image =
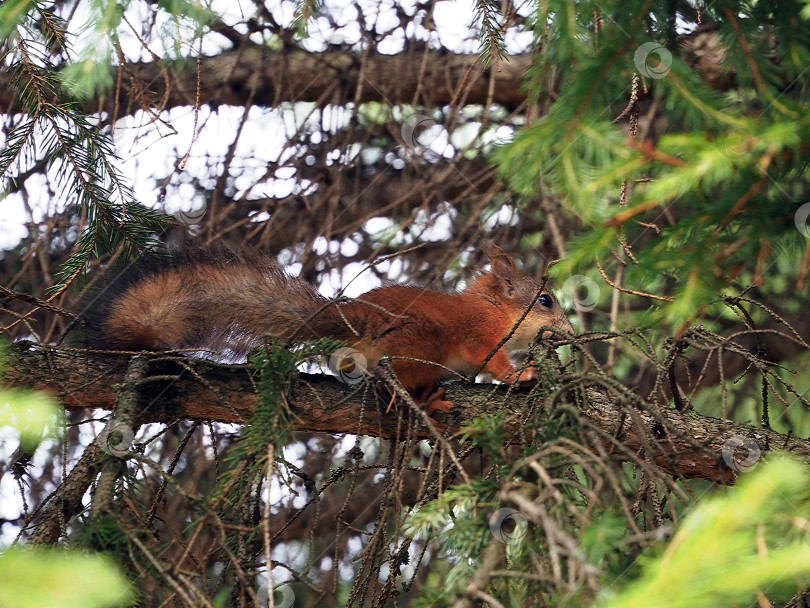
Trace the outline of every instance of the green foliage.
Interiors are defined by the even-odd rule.
[[[78,58],[68,63],[60,72],[60,78],[66,91],[75,98],[87,99],[112,87],[113,83],[112,71],[114,46],[118,44],[117,31],[121,25],[123,16],[129,5],[129,1],[121,2],[110,0],[95,0],[91,3],[91,15],[90,22],[92,26],[85,34],[86,44],[80,49]]]
[[[254,407],[253,413],[240,438],[227,455],[225,471],[219,478],[216,488],[205,500],[206,508],[216,512],[223,522],[231,522],[244,527],[243,510],[257,508],[262,501],[269,500],[271,470],[277,470],[278,465],[287,465],[282,448],[293,440],[293,422],[287,399],[292,381],[298,372],[298,367],[313,358],[329,354],[342,344],[333,340],[323,339],[294,345],[272,342],[254,351],[249,360],[255,371],[258,401]],[[235,553],[242,543],[255,541],[260,533],[259,529],[230,535],[225,539]]]
[[[296,6],[293,26],[299,36],[306,37],[308,33],[308,26],[311,20],[315,18],[320,10],[322,4],[321,0],[296,0]]]
[[[404,532],[412,538],[434,539],[446,568],[434,580],[435,585],[429,585],[424,596],[416,601],[415,606],[442,606],[465,587],[475,568],[474,560],[465,557],[479,556],[490,538],[486,516],[498,508],[497,494],[500,486],[494,481],[476,480],[469,484],[449,487],[437,500],[432,501],[410,516],[404,523]]]
[[[499,62],[506,59],[506,51],[504,45],[504,32],[502,24],[501,4],[492,0],[476,0],[474,4],[474,21],[476,25],[480,24],[481,29],[479,37],[481,42],[481,57],[485,66],[490,67],[493,63],[497,66]]]
[[[602,581],[598,598],[582,587],[559,595],[543,578],[494,576],[487,592],[507,606],[533,605],[530,598],[544,595],[547,606],[594,605],[628,608],[639,606],[706,606],[755,605],[758,593],[766,591],[769,599],[785,603],[810,582],[810,468],[789,458],[774,456],[742,479],[739,485],[701,502],[686,518],[666,548],[659,551],[654,544],[639,561],[634,561],[626,519],[617,509],[600,509],[578,536],[578,549],[585,558],[580,567],[590,568]],[[550,494],[544,504],[553,525],[547,529],[529,515],[528,531],[500,539],[487,516],[498,508],[499,483],[479,480],[465,485],[450,487],[440,498],[426,505],[406,521],[405,530],[410,537],[435,539],[441,559],[415,606],[452,606],[452,598],[464,593],[489,544],[505,541],[506,564],[499,570],[528,574],[548,559],[549,535],[560,534],[561,512],[554,507],[558,501]],[[607,591],[616,580],[629,581],[616,591]],[[513,484],[525,483],[513,478]]]
[[[74,539],[78,546],[112,555],[119,555],[124,560],[131,546],[130,539],[122,527],[117,514],[105,512],[87,518],[77,530]]]
[[[0,37],[6,38],[12,34],[27,18],[32,5],[35,4],[32,0],[7,0],[0,8]]]
[[[85,608],[123,606],[129,605],[132,595],[130,584],[110,561],[99,555],[82,555],[59,548],[19,548],[6,550],[0,557],[0,601],[5,606],[13,606],[21,608]]]
[[[35,547],[6,549],[0,553],[0,605],[24,608],[91,608],[129,605],[132,595],[130,584],[120,573],[116,566],[103,556],[83,554],[77,551],[60,548]],[[11,426],[20,433],[22,450],[32,451],[56,419],[56,409],[50,397],[31,391],[0,389],[0,426]]]
[[[454,597],[464,594],[484,552],[491,543],[505,543],[506,568],[524,573],[532,571],[533,565],[549,551],[549,542],[537,527],[527,528],[526,517],[503,500],[505,488],[531,487],[536,476],[531,464],[542,450],[547,455],[539,459],[550,478],[557,479],[572,470],[571,463],[558,448],[576,440],[577,428],[576,420],[568,415],[567,408],[554,405],[555,388],[551,382],[534,394],[534,413],[525,425],[521,458],[516,463],[514,449],[507,449],[507,435],[504,430],[505,414],[478,416],[464,427],[462,445],[470,444],[482,450],[490,470],[485,477],[449,487],[436,499],[423,506],[405,521],[404,530],[411,538],[428,539],[436,545],[441,564],[436,565],[414,606],[452,606]],[[599,563],[621,557],[627,525],[623,519],[604,516],[584,532],[583,549]],[[582,495],[563,486],[564,500],[550,501],[547,512],[555,524],[567,529],[571,513],[585,508]],[[532,587],[525,582],[529,579],[504,579],[494,584],[496,597],[510,597],[513,602],[503,605],[516,606],[531,605]]]
[[[258,403],[254,410],[249,427],[250,431],[245,435],[247,453],[256,456],[263,453],[266,445],[270,442],[284,445],[291,439],[292,421],[285,399],[289,392],[291,380],[295,375],[300,361],[296,353],[285,345],[274,342],[258,350],[251,356],[250,361],[257,373]]]
[[[0,153],[0,177],[14,181],[15,174],[24,173],[35,162],[42,160],[55,171],[57,185],[61,187],[65,203],[75,206],[87,225],[52,289],[56,294],[83,273],[91,256],[101,251],[110,251],[121,245],[125,258],[157,244],[153,236],[166,225],[167,216],[137,204],[118,167],[119,162],[109,141],[97,128],[97,120],[86,114],[76,102],[68,101],[59,67],[53,63],[54,51],[70,50],[70,42],[62,21],[40,3],[27,4],[28,13],[8,15],[19,25],[3,41],[8,48],[6,55],[12,88],[18,91],[23,119],[9,131],[5,147]],[[101,60],[87,59],[64,72],[83,88],[97,89],[94,64]],[[120,18],[114,3],[104,4],[107,8],[99,17],[98,27],[114,27]],[[13,10],[7,3],[0,10]]]
[[[254,351],[249,360],[255,370],[258,401],[253,410],[253,414],[245,427],[239,440],[229,453],[227,471],[221,478],[216,490],[210,498],[211,505],[224,501],[223,513],[235,513],[230,507],[245,499],[252,486],[262,483],[268,464],[268,446],[273,445],[275,461],[284,462],[282,447],[293,440],[293,421],[287,400],[292,381],[297,374],[300,365],[317,357],[328,355],[342,344],[327,338],[293,345],[272,342]]]
[[[72,98],[85,99],[109,89],[113,85],[112,67],[117,61],[119,29],[126,26],[125,15],[129,2],[94,0],[91,4],[90,28],[85,33],[77,53],[73,48],[73,38],[65,29],[63,21],[42,2],[6,2],[0,9],[0,40],[7,49],[4,55],[11,78],[11,85],[18,93],[24,118],[9,131],[5,147],[0,154],[0,177],[14,181],[15,175],[25,173],[33,163],[42,160],[54,169],[64,202],[75,207],[86,223],[86,227],[52,289],[56,294],[84,272],[88,261],[93,255],[123,247],[123,259],[158,245],[154,235],[165,228],[169,218],[161,213],[138,205],[118,167],[119,161],[109,140],[98,127],[98,118],[92,117]],[[181,0],[164,0],[158,5],[170,15],[177,29],[182,27],[190,31],[189,38],[198,35],[213,16],[206,4]]]
[[[249,360],[257,375],[258,403],[254,410],[247,432],[243,438],[247,454],[254,457],[263,455],[269,441],[280,447],[292,440],[292,420],[286,399],[289,394],[291,384],[297,373],[298,367],[316,357],[327,356],[343,344],[328,338],[318,340],[300,343],[291,346],[285,343],[272,342],[264,347],[256,350]]]
[[[695,409],[705,415],[720,418],[755,421],[761,419],[762,400],[759,388],[761,378],[750,374],[742,382],[728,383],[726,387],[716,386],[706,387],[690,398]],[[777,432],[798,437],[810,437],[810,419],[807,415],[807,407],[787,407],[777,398],[770,398],[770,426]],[[772,391],[784,398],[788,394],[786,390],[776,391],[774,387],[795,385],[797,378],[810,377],[810,352],[805,352],[792,360],[789,368],[780,366],[772,369],[769,383]]]
[[[119,38],[122,28],[132,29],[132,25],[126,19],[125,14],[130,5],[130,1],[104,0],[93,0],[89,3],[91,13],[83,44],[76,59],[68,62],[60,72],[60,78],[66,91],[75,98],[83,99],[101,94],[112,87],[114,82],[112,69],[118,62]],[[174,41],[174,58],[180,60],[190,53],[189,48],[194,39],[198,38],[214,16],[207,2],[190,2],[186,0],[159,0],[157,8],[169,17],[164,39]],[[186,49],[181,48],[184,40],[188,43]]]
[[[12,427],[19,433],[21,452],[30,454],[34,451],[48,431],[53,432],[57,418],[57,408],[52,397],[44,393],[25,390],[0,388],[0,427]],[[0,348],[0,378],[2,378],[2,369],[6,362],[5,348]]]
[[[168,14],[175,20],[184,19],[195,28],[198,35],[201,29],[212,21],[215,16],[210,7],[211,3],[210,1],[201,2],[197,1],[179,0],[159,0],[158,6]]]
[[[690,321],[729,287],[731,276],[750,282],[758,262],[767,269],[781,255],[799,255],[807,241],[792,221],[798,208],[810,199],[806,142],[810,140],[810,111],[807,94],[810,77],[806,69],[810,56],[810,26],[797,17],[795,3],[736,2],[731,9],[722,3],[701,8],[703,21],[715,24],[725,54],[723,68],[739,80],[739,88],[722,94],[695,68],[690,67],[673,39],[678,5],[661,3],[630,10],[624,3],[570,3],[554,0],[540,5],[536,22],[536,37],[543,45],[526,83],[533,98],[547,103],[548,111],[497,154],[498,165],[511,186],[526,202],[536,199],[538,180],[581,220],[587,232],[567,247],[570,255],[550,272],[558,280],[586,272],[597,261],[608,267],[625,242],[633,245],[625,279],[626,287],[669,297],[671,302],[655,302],[651,323],[664,321],[675,329]],[[613,123],[632,95],[642,95],[648,89],[663,107],[668,131],[653,144],[644,145],[627,136],[626,125]],[[650,72],[649,56],[636,56],[643,45],[658,43],[661,73]],[[623,187],[628,187],[626,204],[618,205]],[[661,221],[665,212],[676,216],[675,223]],[[660,235],[649,229],[649,223],[659,224]],[[600,17],[598,35],[594,31],[594,17]],[[761,259],[763,249],[772,253]]]
[[[54,424],[57,419],[57,410],[52,398],[42,393],[13,389],[0,389],[0,427],[7,426],[13,427],[20,433],[21,441],[21,447],[26,453],[35,449],[49,429],[53,432]]]
[[[786,602],[810,581],[810,471],[806,465],[785,457],[773,457],[742,479],[738,487],[729,489],[727,493],[702,502],[687,518],[662,555],[645,561],[639,578],[604,604],[615,608],[630,608],[663,605],[673,608],[685,607],[694,608],[739,605],[756,605],[759,592],[767,591],[769,599]]]
[[[499,413],[495,415],[481,416],[475,418],[465,425],[461,432],[463,441],[469,441],[478,448],[483,450],[487,457],[492,458],[502,459],[501,446],[505,445],[506,433],[504,429],[504,423],[506,419],[506,413]]]
[[[625,554],[616,550],[617,547],[622,547],[625,543],[627,532],[626,522],[620,513],[616,510],[609,509],[600,512],[589,525],[584,529],[581,540],[583,550],[587,556],[587,562],[594,564],[604,564],[606,571],[617,575],[615,576],[632,574],[632,570],[638,567],[631,562],[629,564]]]

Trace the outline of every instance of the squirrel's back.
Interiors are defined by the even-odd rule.
[[[333,305],[306,282],[286,274],[272,259],[265,256],[219,251],[211,252],[196,251],[192,252],[171,252],[167,256],[139,264],[123,273],[96,296],[87,317],[89,344],[107,349],[140,350],[208,349],[236,356],[245,355],[267,334],[286,340],[294,335],[304,339],[333,333],[337,315]]]

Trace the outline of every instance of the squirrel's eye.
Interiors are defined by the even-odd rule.
[[[553,300],[549,295],[545,294],[541,294],[538,298],[538,302],[545,308],[553,308]]]

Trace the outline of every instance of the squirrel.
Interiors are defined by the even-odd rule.
[[[402,387],[429,411],[449,411],[453,404],[441,400],[444,390],[435,391],[437,382],[451,370],[466,375],[478,370],[500,381],[522,382],[536,379],[531,367],[517,373],[507,353],[526,349],[544,325],[571,334],[572,326],[552,293],[518,269],[510,256],[493,244],[488,251],[492,270],[478,275],[464,291],[454,294],[407,286],[382,286],[350,301],[332,301],[319,294],[313,286],[287,274],[270,258],[232,253],[173,253],[169,261],[128,278],[95,319],[88,322],[90,343],[104,349],[131,350],[172,350],[200,348],[244,356],[261,343],[264,336],[301,341],[326,337],[344,341],[361,354],[370,368],[386,356],[391,357],[391,367]]]

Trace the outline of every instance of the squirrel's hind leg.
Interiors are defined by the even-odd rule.
[[[418,403],[422,406],[429,415],[431,415],[435,412],[449,413],[455,409],[455,403],[451,401],[442,399],[444,398],[446,392],[446,388],[441,388],[432,392],[431,388],[427,389]]]
[[[435,387],[428,387],[418,396],[412,394],[415,403],[426,411],[430,415],[436,412],[450,413],[455,407],[455,403],[451,401],[445,400],[443,398],[446,392],[445,388],[434,390]],[[388,413],[398,397],[393,392],[391,398],[385,411]]]

